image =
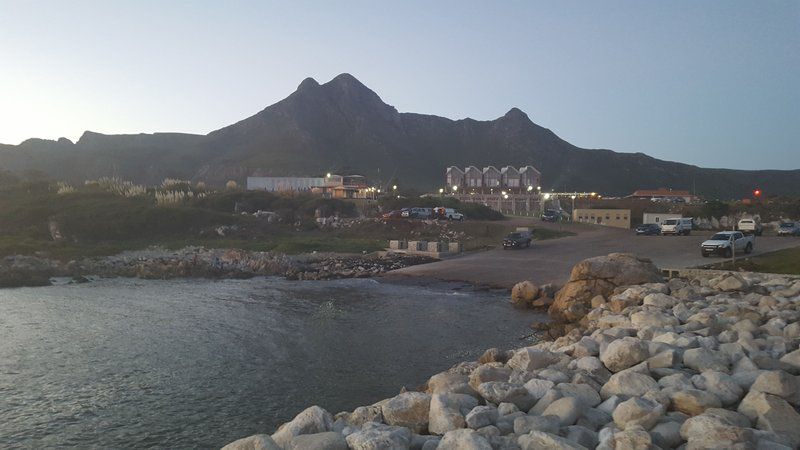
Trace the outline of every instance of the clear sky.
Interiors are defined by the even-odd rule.
[[[577,146],[646,153],[664,159],[715,167],[800,169],[800,1],[527,1],[486,2],[450,1],[277,2],[255,1],[23,1],[0,0],[0,142],[16,144],[29,137],[77,139],[85,129],[106,133],[169,131],[205,133],[247,117],[290,94],[307,75],[324,82],[345,71],[354,75],[399,110],[457,118],[494,119],[516,105],[534,120]]]

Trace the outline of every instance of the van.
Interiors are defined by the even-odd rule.
[[[661,226],[661,233],[664,235],[690,235],[692,228],[692,218],[671,218],[664,221]]]

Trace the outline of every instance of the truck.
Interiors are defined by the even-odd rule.
[[[703,257],[707,257],[713,254],[720,255],[729,258],[734,254],[734,250],[736,254],[747,254],[751,253],[754,247],[755,237],[752,235],[747,235],[740,231],[724,231],[715,234],[707,240],[701,243],[701,253]]]
[[[671,218],[664,221],[661,226],[661,235],[690,235],[692,228],[692,218]]]
[[[741,218],[737,224],[737,230],[741,231],[746,234],[754,234],[760,236],[763,232],[763,228],[760,222],[756,218],[752,217]]]
[[[512,249],[526,247],[530,247],[532,242],[532,234],[529,228],[517,228],[516,231],[509,234],[503,239],[503,250]]]

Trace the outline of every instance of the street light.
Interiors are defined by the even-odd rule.
[[[541,191],[541,186],[537,186],[537,191]]]
[[[440,195],[443,194],[444,190],[443,188],[439,188],[439,191]]]
[[[544,199],[547,200],[549,200],[551,195],[549,193],[545,193],[544,195]]]
[[[395,192],[397,189],[397,185],[393,185],[392,188]]]
[[[572,196],[571,194],[572,204],[572,210],[574,216],[575,205],[575,202],[576,196],[574,193]]]
[[[331,178],[332,175],[329,171],[326,175],[326,178]]]
[[[456,192],[458,191],[458,187],[457,185],[453,185],[452,188],[453,191]]]
[[[530,184],[527,188],[527,191],[530,192],[533,190],[533,186],[531,185]]]
[[[501,190],[501,194],[504,196],[507,196],[507,192],[503,190],[502,192]]]

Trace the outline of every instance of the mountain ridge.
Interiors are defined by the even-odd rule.
[[[64,138],[54,141],[31,138],[16,146],[0,144],[0,167],[11,171],[40,170],[57,179],[74,182],[105,176],[116,176],[141,183],[156,184],[166,177],[190,179],[220,186],[230,179],[242,182],[249,175],[319,175],[327,172],[360,173],[385,184],[391,177],[422,190],[443,185],[446,166],[535,165],[542,173],[544,189],[604,192],[609,195],[625,195],[637,189],[667,187],[686,190],[696,185],[698,193],[710,198],[732,198],[746,196],[756,185],[766,193],[791,194],[800,183],[800,170],[757,170],[711,169],[654,158],[643,153],[621,153],[605,149],[584,149],[567,142],[549,129],[534,123],[525,112],[514,106],[496,120],[452,119],[434,115],[398,111],[355,77],[345,72],[322,84],[310,77],[303,80],[292,94],[246,118],[203,135],[172,132],[113,135],[87,131],[74,143]]]

